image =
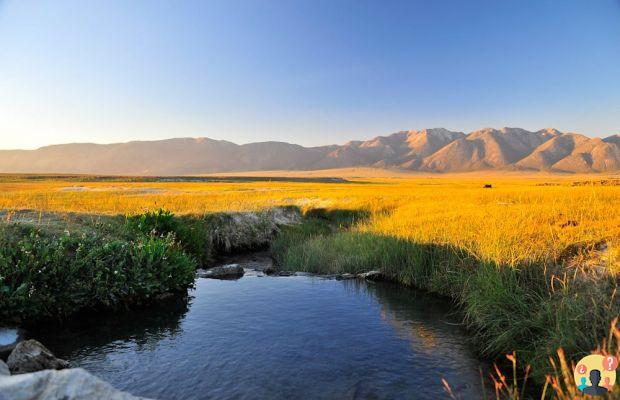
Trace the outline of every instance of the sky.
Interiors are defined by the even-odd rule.
[[[363,0],[222,0],[204,1],[110,0],[95,2],[64,0],[0,0],[0,149],[33,148],[55,143],[78,142],[103,143],[183,137],[208,137],[242,143],[271,140],[318,145],[365,139],[402,130],[442,127],[465,132],[486,127],[513,126],[533,130],[549,127],[600,137],[620,133],[620,0],[452,0],[367,1]]]

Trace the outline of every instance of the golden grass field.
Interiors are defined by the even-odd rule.
[[[26,209],[47,212],[72,212],[98,214],[131,214],[162,207],[179,214],[199,214],[224,211],[249,211],[284,205],[295,205],[301,208],[364,209],[371,212],[372,218],[356,229],[411,239],[416,242],[454,245],[467,250],[484,260],[513,265],[531,261],[550,261],[557,258],[570,246],[576,244],[601,244],[605,249],[603,261],[612,269],[616,270],[620,241],[620,181],[599,176],[587,177],[542,175],[524,176],[485,176],[464,174],[451,176],[385,177],[348,178],[348,183],[272,181],[183,182],[80,181],[64,178],[33,180],[6,176],[0,179],[0,209],[9,211],[4,218],[11,219],[10,211]],[[493,185],[491,189],[482,187],[487,183]]]

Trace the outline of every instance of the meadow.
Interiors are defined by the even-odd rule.
[[[255,211],[277,206],[298,206],[303,212],[314,209],[357,211],[367,216],[357,222],[352,230],[405,239],[412,242],[451,246],[465,250],[480,261],[516,267],[526,264],[557,263],[576,251],[594,246],[604,247],[604,251],[591,252],[588,262],[597,255],[612,273],[617,266],[620,225],[620,180],[569,176],[483,177],[465,175],[461,177],[383,178],[366,178],[350,179],[345,183],[272,181],[268,179],[245,181],[241,179],[208,182],[116,181],[93,181],[72,177],[50,179],[6,176],[0,178],[0,209],[6,222],[16,210],[59,213],[78,213],[94,215],[129,215],[161,208],[169,210],[178,215],[203,215],[216,212]],[[493,188],[484,188],[484,184],[491,184]]]
[[[41,228],[74,213],[91,217],[137,215],[150,210],[167,209],[180,218],[203,219],[214,213],[260,211],[279,206],[298,207],[306,217],[301,224],[284,228],[272,243],[273,255],[279,263],[291,269],[323,273],[359,272],[378,268],[389,279],[452,298],[461,311],[482,355],[494,358],[514,350],[524,369],[529,363],[536,381],[542,386],[546,375],[555,373],[549,361],[560,347],[571,361],[595,349],[607,335],[607,350],[614,353],[616,342],[609,325],[620,313],[617,290],[620,265],[620,180],[602,176],[502,175],[457,175],[452,176],[386,177],[363,177],[337,181],[325,179],[293,180],[231,178],[189,182],[133,178],[53,177],[0,176],[0,217],[7,223],[23,220]],[[505,382],[497,375],[500,389],[517,399],[517,385]],[[570,384],[558,378],[546,383],[571,395]]]

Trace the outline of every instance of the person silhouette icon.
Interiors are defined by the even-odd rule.
[[[581,377],[581,382],[579,386],[578,384],[578,388],[581,392],[582,391],[587,387],[586,381],[586,379],[585,377]]]
[[[584,394],[593,395],[602,395],[608,393],[608,391],[605,387],[599,386],[601,379],[601,374],[599,370],[594,369],[590,371],[590,378],[591,386],[585,388],[583,391]]]
[[[610,382],[610,377],[605,377],[604,380],[605,383],[602,385],[609,391],[607,392],[611,392],[611,391],[613,387]]]

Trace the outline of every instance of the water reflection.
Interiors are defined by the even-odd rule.
[[[403,398],[433,399],[445,397],[440,378],[447,378],[455,392],[464,398],[481,398],[478,374],[479,363],[466,344],[466,340],[444,302],[392,284],[329,280],[309,277],[261,277],[254,275],[235,281],[198,279],[190,300],[178,299],[155,307],[127,313],[93,316],[79,323],[34,333],[51,349],[77,366],[84,367],[119,388],[141,396],[165,399],[291,399],[384,399]]]
[[[191,306],[193,296],[175,296],[158,302],[147,307],[130,310],[121,310],[116,312],[84,314],[69,323],[40,327],[29,331],[30,336],[39,340],[54,351],[56,355],[62,358],[72,359],[96,349],[121,347],[128,342],[132,343],[139,352],[155,350],[160,340],[174,338],[182,333],[181,324]]]
[[[433,353],[438,350],[438,344],[437,335],[448,328],[466,336],[466,332],[462,329],[459,316],[449,311],[451,306],[448,300],[435,297],[424,292],[389,283],[379,282],[369,282],[357,280],[344,281],[346,289],[354,291],[358,295],[362,293],[375,299],[381,307],[380,317],[391,325],[400,337],[410,341],[413,350],[420,352]]]
[[[380,307],[380,317],[393,328],[398,337],[408,342],[413,353],[419,356],[424,355],[430,366],[440,365],[444,367],[445,377],[452,387],[462,391],[473,385],[480,389],[478,384],[467,380],[472,378],[471,372],[473,364],[464,362],[459,353],[467,354],[472,357],[476,356],[468,346],[467,333],[461,323],[462,319],[456,312],[452,311],[452,306],[449,300],[433,296],[425,292],[390,283],[353,280],[344,281],[346,289],[353,292],[357,295],[366,295],[375,300]],[[486,371],[486,366],[481,363],[474,368],[479,372]]]

